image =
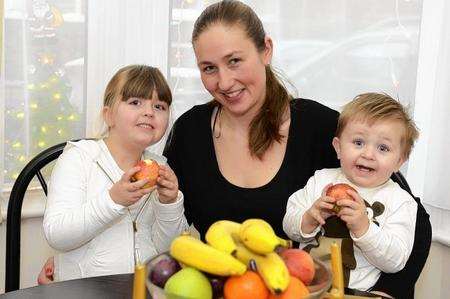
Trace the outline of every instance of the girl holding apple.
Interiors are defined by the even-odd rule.
[[[119,70],[113,77],[106,88],[102,113],[107,128],[105,137],[97,140],[83,140],[76,142],[69,142],[53,169],[43,223],[45,235],[49,244],[60,252],[54,258],[54,267],[48,267],[56,280],[62,280],[122,273],[130,273],[134,271],[135,262],[142,262],[158,253],[168,250],[172,238],[180,234],[187,226],[183,205],[183,194],[179,191],[177,178],[164,157],[147,151],[146,148],[160,140],[167,129],[169,117],[169,109],[172,99],[170,90],[163,76],[158,69],[143,65],[130,65]],[[152,171],[146,163],[137,165],[139,161],[151,159],[153,164],[159,164],[158,179],[149,187],[150,178],[132,179],[135,175]]]

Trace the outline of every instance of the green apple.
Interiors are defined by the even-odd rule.
[[[204,299],[212,299],[212,288],[210,283],[207,277],[195,268],[187,267],[182,269],[170,277],[166,283],[164,289],[170,299],[172,294],[174,298]]]

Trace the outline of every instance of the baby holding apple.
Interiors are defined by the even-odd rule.
[[[54,258],[49,260],[39,278],[41,283],[45,283],[52,279],[61,280],[134,272],[135,262],[142,262],[155,255],[168,249],[172,239],[187,228],[187,222],[184,216],[183,195],[178,188],[177,178],[163,156],[151,152],[146,149],[161,140],[168,126],[172,96],[168,84],[159,70],[153,67],[142,65],[130,65],[119,70],[108,84],[105,92],[102,115],[107,128],[103,138],[96,140],[84,140],[68,143],[53,169],[43,223],[46,238],[51,247],[60,252]]]
[[[391,273],[399,271],[405,266],[413,246],[416,220],[417,204],[412,197],[390,178],[408,158],[418,133],[414,123],[400,103],[385,94],[367,93],[358,96],[345,106],[339,118],[336,134],[332,142],[341,164],[340,168],[318,170],[308,181],[305,187],[291,195],[288,201],[286,213],[283,220],[283,228],[290,238],[299,242],[314,255],[314,250],[322,244],[327,244],[325,250],[329,253],[329,241],[333,238],[340,239],[342,252],[346,286],[364,291],[369,290],[376,282],[382,272]],[[320,249],[315,252],[320,256]]]

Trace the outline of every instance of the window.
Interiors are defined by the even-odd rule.
[[[272,63],[293,85],[298,96],[315,99],[337,110],[359,93],[371,91],[385,92],[400,99],[402,103],[413,104],[417,69],[419,30],[421,17],[422,1],[381,1],[377,0],[361,1],[327,0],[323,1],[291,0],[278,1],[260,0],[243,1],[254,9],[263,22],[267,33],[274,39],[274,55]],[[194,22],[204,8],[215,1],[194,1],[172,0],[172,16],[169,53],[170,79],[175,97],[174,105],[177,116],[194,105],[207,102],[211,98],[204,89],[200,81],[190,40]]]
[[[3,189],[8,189],[17,177],[24,165],[38,153],[52,145],[71,139],[84,136],[86,121],[84,89],[85,21],[86,0],[60,0],[56,1],[36,0],[4,0],[4,61],[2,81],[3,93],[2,97],[3,139],[3,143]]]
[[[2,72],[2,115],[4,122],[1,131],[4,146],[0,158],[3,164],[2,183],[11,184],[27,161],[43,149],[64,140],[95,135],[93,128],[101,106],[101,99],[106,84],[118,68],[130,63],[145,63],[159,67],[167,77],[174,94],[173,110],[175,118],[194,105],[207,102],[211,98],[202,85],[190,40],[194,22],[204,8],[214,1],[187,0],[155,1],[140,0],[131,4],[123,1],[49,0],[5,0],[4,47],[5,62]],[[422,1],[373,0],[358,2],[340,0],[310,1],[286,0],[280,1],[245,1],[253,7],[264,23],[267,32],[274,40],[273,64],[295,88],[291,91],[297,96],[315,99],[338,110],[345,103],[361,92],[372,91],[386,92],[398,98],[404,103],[413,105],[417,69],[418,37],[421,15]],[[85,20],[89,10],[89,29]]]

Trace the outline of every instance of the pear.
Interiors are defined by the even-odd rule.
[[[185,267],[170,277],[166,283],[164,289],[168,296],[168,298],[178,298],[201,299],[212,299],[212,288],[210,283],[207,277],[195,268]]]

